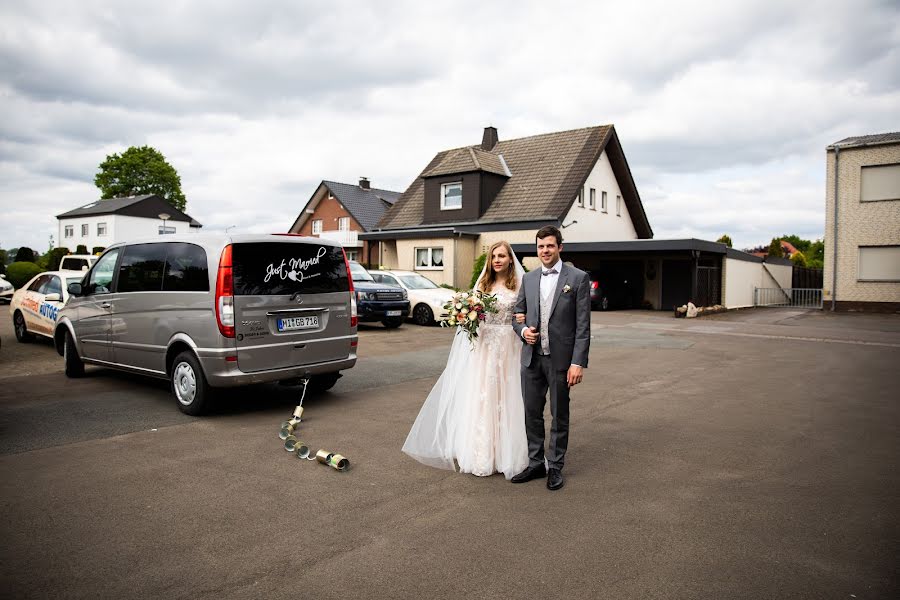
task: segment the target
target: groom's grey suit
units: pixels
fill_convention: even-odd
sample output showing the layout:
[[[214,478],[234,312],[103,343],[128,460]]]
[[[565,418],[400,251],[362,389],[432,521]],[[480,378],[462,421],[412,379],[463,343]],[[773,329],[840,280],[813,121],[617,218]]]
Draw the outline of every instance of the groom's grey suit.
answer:
[[[567,371],[572,364],[587,368],[590,339],[590,280],[587,273],[561,262],[560,272],[550,304],[542,301],[540,288],[543,268],[531,271],[524,276],[514,312],[526,314],[525,324],[514,323],[513,327],[521,339],[524,328],[533,326],[538,327],[541,338],[547,336],[549,355],[542,349],[540,338],[534,346],[523,342],[521,377],[529,452],[529,466],[543,465],[545,432],[543,415],[548,388],[550,393],[552,423],[547,462],[550,468],[562,469],[568,442],[569,416],[569,388],[567,382]],[[550,314],[542,319],[542,311]]]

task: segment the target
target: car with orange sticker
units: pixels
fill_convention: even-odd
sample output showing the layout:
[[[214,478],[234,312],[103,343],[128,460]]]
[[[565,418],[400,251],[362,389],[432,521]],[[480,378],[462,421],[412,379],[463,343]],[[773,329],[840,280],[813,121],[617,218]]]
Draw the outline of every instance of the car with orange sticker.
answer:
[[[53,338],[58,312],[67,303],[69,296],[67,289],[69,284],[81,282],[85,274],[81,271],[67,270],[45,272],[38,274],[15,292],[10,302],[10,308],[16,337],[19,342],[28,342],[33,340],[35,334]]]

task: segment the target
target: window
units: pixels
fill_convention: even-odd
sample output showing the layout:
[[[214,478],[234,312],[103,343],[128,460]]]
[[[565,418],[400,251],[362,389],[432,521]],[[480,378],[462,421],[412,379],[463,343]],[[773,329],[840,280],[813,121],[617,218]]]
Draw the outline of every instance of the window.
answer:
[[[893,164],[889,165],[864,166],[861,170],[860,201],[900,200],[900,164]]]
[[[608,212],[607,205],[607,192],[602,190],[601,195],[601,210],[604,214]]]
[[[592,210],[596,210],[596,191],[594,188],[590,188],[589,197],[589,208]]]
[[[443,247],[430,247],[428,248],[415,248],[415,255],[416,259],[415,266],[416,270],[443,270]]]
[[[617,205],[616,206],[616,212],[617,216],[621,216],[621,196],[617,195],[616,198]]]
[[[89,225],[87,224],[82,224],[81,227],[81,236],[86,238],[89,234]]]
[[[312,221],[312,235],[318,235],[322,233],[322,227],[323,221],[320,219],[316,219]]]
[[[105,223],[98,223],[97,226],[97,235],[100,236],[105,236],[107,233],[107,224]]]
[[[60,278],[56,276],[50,276],[46,283],[39,292],[45,295],[54,294],[54,293],[60,295],[62,298],[62,286]]]
[[[350,227],[350,221],[349,217],[340,217],[338,220],[338,229],[341,231],[349,231]]]
[[[345,249],[345,252],[348,260],[357,261],[359,260],[358,255],[359,257],[359,251],[357,250],[353,250]]]
[[[893,282],[900,281],[900,246],[872,246],[864,247],[860,246],[859,250],[858,271],[858,279],[864,281],[889,281]]]
[[[441,210],[445,210],[462,209],[462,182],[455,182],[453,183],[442,184],[441,189]]]
[[[42,275],[35,279],[32,283],[28,288],[29,291],[33,291],[37,293],[44,293],[40,290],[46,285],[49,280],[51,276],[49,275]]]
[[[166,243],[166,262],[162,290],[167,291],[209,291],[209,276],[206,252],[200,247],[190,243]]]
[[[579,191],[577,201],[577,205],[580,207],[584,207],[584,188],[582,187]]]
[[[120,249],[116,248],[103,255],[95,264],[88,277],[88,281],[86,293],[93,294],[109,293],[111,290],[115,265]]]
[[[270,242],[232,243],[233,284],[235,296],[257,296],[331,293],[349,291],[349,282],[344,254],[340,246],[326,246],[308,243]]]
[[[162,291],[163,272],[166,260],[166,243],[132,245],[125,248],[122,260],[119,269],[119,277],[117,287],[117,292],[129,292]]]
[[[74,226],[72,225],[66,225],[64,228],[64,237],[66,238],[70,238],[74,237]]]

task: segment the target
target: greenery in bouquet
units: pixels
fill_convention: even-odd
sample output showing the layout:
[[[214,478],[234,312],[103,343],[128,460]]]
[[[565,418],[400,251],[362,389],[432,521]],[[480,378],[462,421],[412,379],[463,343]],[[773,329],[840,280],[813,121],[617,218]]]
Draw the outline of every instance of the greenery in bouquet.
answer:
[[[457,333],[465,332],[470,342],[474,342],[478,335],[478,329],[488,313],[497,313],[496,296],[475,291],[464,291],[456,294],[443,308],[448,311],[449,316],[439,324],[443,327],[457,327]]]

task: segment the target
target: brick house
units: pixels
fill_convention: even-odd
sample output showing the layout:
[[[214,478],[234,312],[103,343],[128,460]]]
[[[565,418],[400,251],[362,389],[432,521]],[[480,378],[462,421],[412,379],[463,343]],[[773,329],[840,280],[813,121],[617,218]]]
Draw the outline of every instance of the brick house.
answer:
[[[882,134],[850,137],[828,146],[826,150],[826,212],[824,286],[825,307],[834,310],[862,310],[900,312],[900,131]]]
[[[388,208],[394,204],[399,196],[400,192],[371,188],[369,180],[361,177],[357,185],[324,180],[318,186],[291,227],[288,233],[295,233],[337,241],[343,245],[349,258],[367,265],[378,266],[381,260],[377,245],[360,239],[359,234],[373,229],[385,213]]]

